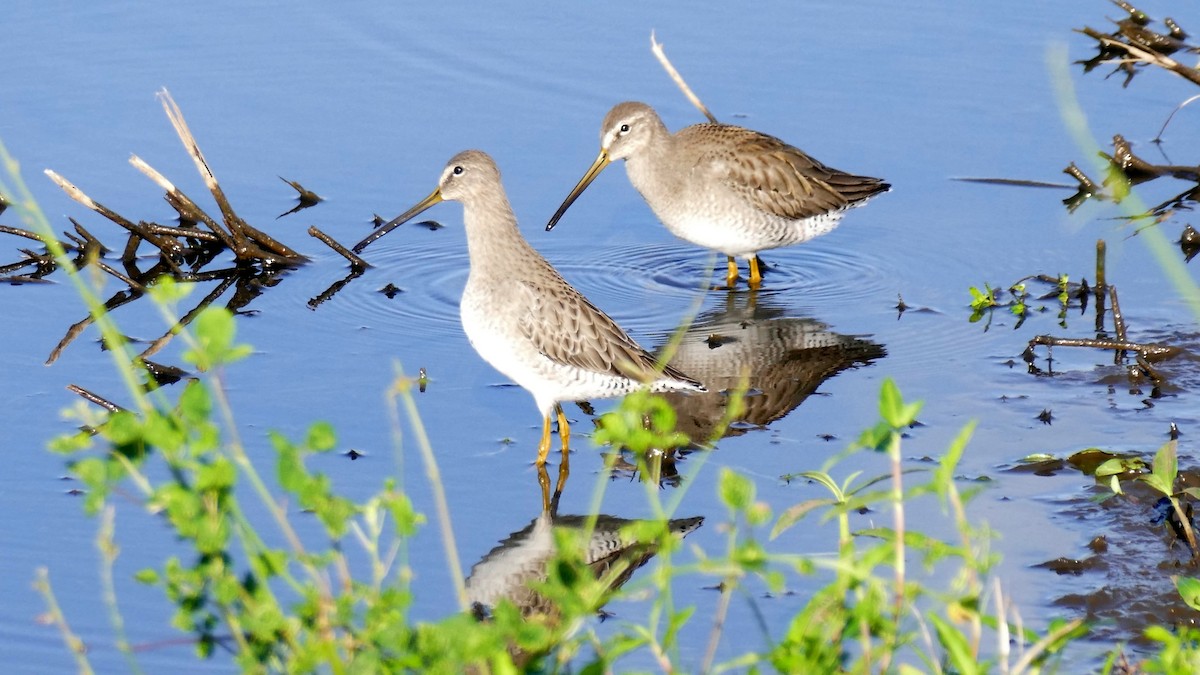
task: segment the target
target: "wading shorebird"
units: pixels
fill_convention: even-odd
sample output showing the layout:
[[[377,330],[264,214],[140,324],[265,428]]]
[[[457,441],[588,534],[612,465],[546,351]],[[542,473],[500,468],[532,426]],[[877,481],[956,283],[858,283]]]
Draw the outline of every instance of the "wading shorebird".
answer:
[[[735,125],[707,123],[693,125],[671,134],[653,108],[641,102],[623,102],[611,109],[602,121],[600,153],[545,227],[550,231],[576,199],[610,162],[625,159],[628,178],[667,229],[682,239],[728,256],[727,284],[732,288],[738,277],[737,256],[749,260],[751,288],[762,282],[757,252],[804,242],[834,229],[846,211],[891,188],[880,179],[850,174],[827,166],[778,138]]]
[[[564,459],[568,453],[569,427],[560,402],[620,396],[646,386],[652,391],[686,390],[705,391],[702,384],[673,368],[658,364],[655,357],[640,347],[625,331],[566,281],[522,236],[493,159],[482,151],[470,150],[454,155],[443,170],[437,187],[429,196],[355,246],[356,252],[386,231],[409,220],[443,200],[462,202],[471,270],[460,303],[461,322],[470,343],[484,360],[529,392],[544,420],[536,464],[544,466],[551,442],[551,415],[556,414]]]

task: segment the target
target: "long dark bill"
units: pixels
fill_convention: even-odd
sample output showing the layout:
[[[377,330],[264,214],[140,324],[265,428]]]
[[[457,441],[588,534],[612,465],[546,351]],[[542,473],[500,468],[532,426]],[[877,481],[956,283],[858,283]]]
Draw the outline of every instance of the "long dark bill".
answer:
[[[378,228],[352,248],[355,253],[359,253],[374,241],[382,237],[392,230],[423,212],[432,206],[444,200],[438,187],[431,194],[407,211]]]
[[[569,194],[550,220],[546,227],[546,231],[552,230],[566,211],[578,197],[610,162],[607,151],[602,148],[597,158],[589,168],[582,178]]]

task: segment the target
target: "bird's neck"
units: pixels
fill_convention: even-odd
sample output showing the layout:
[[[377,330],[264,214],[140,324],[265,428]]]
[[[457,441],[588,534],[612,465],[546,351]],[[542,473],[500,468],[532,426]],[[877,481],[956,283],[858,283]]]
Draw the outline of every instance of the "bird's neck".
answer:
[[[641,194],[648,196],[653,193],[663,193],[665,197],[677,192],[679,172],[670,170],[670,164],[675,153],[676,138],[660,123],[652,129],[652,135],[647,144],[638,152],[626,159],[626,168],[630,181]]]
[[[518,229],[517,221],[507,197],[502,193],[483,195],[464,204],[464,220],[472,271],[482,271],[493,266],[507,267],[512,265],[514,256],[524,256],[523,251],[530,248]]]

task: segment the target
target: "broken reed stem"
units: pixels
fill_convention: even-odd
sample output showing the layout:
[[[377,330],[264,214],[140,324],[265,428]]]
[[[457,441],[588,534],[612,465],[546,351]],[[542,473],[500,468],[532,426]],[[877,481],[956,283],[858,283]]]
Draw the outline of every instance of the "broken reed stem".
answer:
[[[701,101],[674,67],[666,56],[662,46],[656,39],[655,34],[652,30],[651,37],[651,47],[653,53],[661,65],[690,102],[712,123],[718,123],[718,121]]]
[[[1102,239],[1098,239],[1096,246],[1096,290],[1098,298],[1103,293],[1106,286],[1106,242]]]
[[[310,226],[307,231],[309,235],[321,241],[350,262],[352,266],[363,269],[373,267],[360,257],[340,244],[315,226]]]
[[[124,408],[79,386],[74,384],[69,384],[66,389],[80,396],[86,400],[99,406],[104,408],[110,412],[115,413],[124,411]]]
[[[117,213],[95,201],[70,182],[52,170],[46,169],[45,174],[75,201],[96,212],[133,234],[149,242],[157,248],[164,254],[168,255],[180,252],[180,245],[173,240],[156,236],[146,231],[145,227],[140,223],[133,223]]]
[[[1200,85],[1200,71],[1194,68],[1183,65],[1168,56],[1144,49],[1134,44],[1120,40],[1110,35],[1103,34],[1093,29],[1086,27],[1077,31],[1086,35],[1099,42],[1101,46],[1123,51],[1138,61],[1157,66],[1174,73],[1196,85]]]
[[[220,243],[222,238],[211,232],[194,228],[165,226],[157,224],[151,224],[147,229],[153,233],[166,236],[195,239],[201,241]]]
[[[1155,344],[1148,344],[1123,341],[1080,338],[1062,338],[1046,335],[1040,335],[1031,339],[1027,345],[1030,350],[1037,345],[1042,345],[1051,347],[1058,346],[1086,347],[1136,352],[1147,360],[1153,362],[1165,360],[1178,355],[1182,350],[1178,347]]]
[[[137,156],[133,154],[128,162],[157,184],[166,192],[166,200],[183,218],[203,224],[213,232],[227,248],[237,254],[238,250],[231,235],[164,176]]]
[[[186,151],[191,157],[207,188],[213,196],[221,211],[224,220],[239,248],[244,245],[245,235],[240,229],[236,218],[230,218],[234,215],[230,205],[203,155],[182,114],[181,110],[170,95],[167,89],[163,88],[157,95],[163,108]]]
[[[9,234],[33,240],[44,244],[45,240],[42,236],[34,232],[18,228],[2,225],[0,225],[0,233]]]
[[[82,244],[81,248],[93,247],[102,252],[106,252],[110,250],[78,222],[73,218],[67,218],[72,224],[76,232],[82,239]],[[69,232],[64,233],[71,237]]]
[[[165,88],[159,92],[158,96],[168,117],[187,152],[191,156],[207,187],[218,205],[226,225],[239,247],[235,252],[248,249],[246,239],[251,239],[274,254],[258,256],[264,259],[276,258],[275,263],[292,264],[305,261],[305,257],[245,222],[234,211],[202,153],[183,116],[181,110]]]
[[[1115,287],[1111,286],[1108,289],[1109,293],[1110,309],[1113,317],[1114,329],[1117,341],[1122,342],[1127,342],[1126,329],[1121,312],[1117,297],[1117,293]]]

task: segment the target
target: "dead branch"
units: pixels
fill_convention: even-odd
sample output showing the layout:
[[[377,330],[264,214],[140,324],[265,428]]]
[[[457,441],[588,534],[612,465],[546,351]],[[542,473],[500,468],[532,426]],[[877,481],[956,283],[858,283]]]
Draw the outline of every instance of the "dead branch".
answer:
[[[314,226],[310,226],[308,230],[308,234],[324,243],[340,255],[347,259],[353,267],[364,269],[372,266],[360,257]]]
[[[86,400],[102,407],[112,413],[125,412],[124,408],[77,385],[72,384],[67,386],[67,389],[77,394]]]
[[[666,56],[662,46],[656,39],[655,34],[652,30],[651,37],[651,45],[653,53],[661,65],[691,103],[712,123],[718,123],[718,121],[701,101],[674,67]]]

